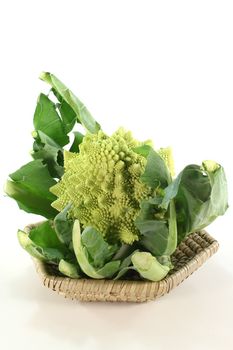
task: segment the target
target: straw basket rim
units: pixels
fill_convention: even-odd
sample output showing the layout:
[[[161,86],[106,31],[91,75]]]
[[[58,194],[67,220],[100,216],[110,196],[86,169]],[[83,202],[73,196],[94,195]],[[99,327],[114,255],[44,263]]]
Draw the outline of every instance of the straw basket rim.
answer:
[[[164,294],[168,293],[186,279],[217,251],[219,247],[219,243],[210,235],[204,230],[190,234],[185,240],[181,242],[172,256],[174,268],[164,279],[158,282],[145,281],[141,280],[136,281],[132,280],[116,280],[106,279],[98,280],[85,278],[79,279],[72,279],[68,277],[56,275],[49,265],[37,259],[33,258],[37,273],[38,273],[43,284],[64,297],[84,301],[115,301],[138,302],[143,302],[156,299]],[[26,225],[25,231],[29,233],[31,229],[39,224]]]

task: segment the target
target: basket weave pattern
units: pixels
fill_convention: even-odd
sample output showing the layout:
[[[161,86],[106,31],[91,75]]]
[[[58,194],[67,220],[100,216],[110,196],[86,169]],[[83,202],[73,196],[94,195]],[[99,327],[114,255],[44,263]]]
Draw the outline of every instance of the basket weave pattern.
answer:
[[[123,280],[97,280],[85,278],[86,279],[73,279],[61,276],[57,276],[51,266],[33,258],[38,273],[42,281],[45,286],[68,298],[84,301],[114,301],[137,302],[142,302],[155,299],[169,292],[181,283],[203,264],[203,263],[217,251],[219,246],[218,242],[202,229],[201,231],[191,234],[179,245],[172,256],[172,260],[174,267],[164,279],[158,282]],[[34,225],[29,225],[26,229],[28,233]]]

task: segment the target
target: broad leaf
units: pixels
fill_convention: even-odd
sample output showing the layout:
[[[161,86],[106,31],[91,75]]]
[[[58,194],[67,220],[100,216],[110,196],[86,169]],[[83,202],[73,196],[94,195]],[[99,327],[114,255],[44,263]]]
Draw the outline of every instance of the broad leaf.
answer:
[[[58,264],[59,262],[64,256],[63,251],[62,253],[59,249],[53,248],[41,247],[31,240],[27,233],[23,232],[25,231],[18,230],[18,239],[21,246],[24,249],[32,256],[40,260],[45,261],[49,263],[53,263]]]
[[[92,133],[96,133],[100,130],[100,126],[93,118],[88,110],[80,100],[54,75],[50,73],[46,72],[43,72],[40,76],[41,79],[51,85],[54,90],[61,96],[72,109],[76,114],[77,118],[86,129],[87,130]]]
[[[12,180],[8,180],[5,186],[5,191],[9,197],[14,198],[17,202],[19,207],[27,212],[41,215],[47,218],[52,218],[56,215],[57,211],[51,207],[51,203],[57,198],[48,190],[51,186],[55,185],[56,181],[52,179],[48,171],[47,166],[43,164],[41,160],[35,160],[30,162],[23,166],[15,172],[9,175]]]
[[[35,130],[37,131],[40,130],[48,136],[57,143],[61,147],[69,143],[69,138],[64,128],[63,123],[59,115],[56,110],[56,106],[49,98],[49,97],[43,94],[40,94],[38,100],[35,112],[33,121]]]
[[[171,199],[175,198],[179,190],[181,184],[188,188],[194,197],[199,199],[203,202],[209,199],[210,194],[211,190],[210,180],[206,173],[204,173],[200,166],[196,165],[187,165],[184,169],[170,185],[165,189],[165,193],[164,198],[160,207],[167,208],[169,203]]]
[[[135,152],[144,156],[147,160],[147,161],[144,173],[141,176],[141,180],[146,184],[152,188],[154,189],[158,187],[166,188],[168,184],[169,184],[171,180],[171,175],[170,177],[169,171],[165,162],[156,151],[152,150],[154,149],[148,145],[143,145],[143,146],[135,148],[134,149]]]
[[[69,203],[62,211],[57,214],[57,215],[54,219],[54,226],[57,236],[60,241],[61,242],[69,246],[72,240],[72,235],[73,221],[68,218],[68,213],[71,206]]]
[[[72,130],[76,122],[80,122],[77,119],[76,113],[74,111],[70,106],[55,89],[52,88],[52,91],[58,100],[59,102],[56,106],[60,114],[61,118],[63,122],[63,126],[67,134]]]
[[[131,254],[122,261],[120,265],[118,274],[117,275],[114,279],[115,280],[120,279],[124,274],[125,276],[126,272],[133,269],[133,270],[136,269],[132,266],[130,266],[132,263],[132,255],[138,251],[139,250],[134,250]]]
[[[169,267],[169,269],[173,269],[174,267],[173,263],[172,265],[171,256],[169,255],[163,255],[161,256],[156,256],[156,258],[160,264],[164,265]]]
[[[167,249],[168,245],[169,233],[168,226],[166,221],[160,221],[153,219],[155,220],[152,220],[136,221],[136,225],[140,231],[142,235],[141,239],[140,240],[140,244],[147,249],[154,255],[156,256],[158,255],[162,255],[166,254]]]
[[[148,252],[136,252],[136,253],[132,255],[132,261],[133,265],[135,268],[143,278],[153,281],[159,281],[163,279],[168,273],[170,269],[169,266],[160,264],[158,260]]]
[[[165,250],[164,255],[172,255],[175,250],[176,250],[177,244],[177,227],[176,212],[174,200],[171,200],[169,207],[169,213],[168,224],[169,234],[168,239],[166,252]]]
[[[29,237],[34,243],[43,248],[55,248],[63,250],[61,251],[65,251],[67,250],[65,246],[59,240],[53,227],[52,226],[52,221],[45,221],[37,226],[30,230]]]
[[[178,240],[179,242],[188,234],[199,230],[209,225],[218,215],[223,215],[228,207],[227,200],[227,185],[225,175],[223,168],[219,165],[210,171],[205,167],[205,163],[204,161],[202,167],[197,165],[190,165],[184,168],[184,169],[179,175],[166,189],[164,199],[161,206],[165,209],[173,198],[174,199],[177,213]]]
[[[28,234],[21,230],[18,230],[17,234],[18,238],[18,240],[22,248],[28,252],[31,256],[40,260],[44,261],[46,260],[44,255],[43,254],[43,250],[39,247],[32,241],[30,239],[28,236]]]
[[[128,244],[122,243],[122,244],[118,249],[112,259],[113,260],[124,260],[126,258],[133,252],[137,249],[137,241],[132,244]]]
[[[51,260],[52,253],[54,256],[53,262],[57,258],[57,263],[62,259],[64,259],[71,263],[75,261],[75,256],[73,252],[68,249],[68,247],[59,240],[55,231],[53,221],[45,221],[31,230],[29,236],[30,240],[39,247],[43,249],[43,254],[47,260]],[[50,256],[50,258],[47,257]]]
[[[81,237],[80,225],[78,220],[75,220],[75,223],[74,223],[72,235],[74,251],[78,262],[80,267],[84,273],[88,276],[92,278],[98,279],[109,278],[113,276],[118,270],[120,265],[120,261],[118,260],[111,261],[105,264],[101,269],[97,269],[93,264],[93,260],[88,252],[87,248],[83,245]]]
[[[118,271],[120,266],[120,261],[118,260],[114,260],[116,261],[111,261],[107,263],[101,268],[98,270],[98,274],[102,275],[106,278],[110,278],[111,277]]]
[[[59,271],[66,276],[67,276],[71,278],[81,278],[79,271],[79,267],[75,264],[70,263],[66,261],[63,259],[61,259],[58,266]]]
[[[33,148],[33,153],[31,154],[34,159],[41,159],[45,165],[46,163],[51,176],[51,177],[60,179],[64,172],[63,162],[64,164],[63,155],[63,151],[61,147],[57,144],[48,136],[42,132],[43,131],[38,130],[36,140],[34,141]]]
[[[82,243],[83,245],[87,250],[92,260],[93,264],[96,268],[101,268],[104,264],[110,260],[118,248],[117,245],[110,245],[104,240],[102,235],[95,229],[91,227],[86,227],[82,233],[81,238]]]
[[[79,145],[82,143],[84,135],[82,133],[78,132],[73,132],[74,134],[74,140],[69,151],[72,152],[77,152],[75,153],[79,152]]]
[[[145,248],[149,250],[152,254],[156,256],[167,255],[171,255],[175,251],[177,244],[176,214],[173,201],[171,204],[168,213],[163,212],[158,206],[157,201],[155,196],[155,199],[150,199],[141,203],[141,210],[138,217],[136,218],[135,223],[136,227],[140,230],[141,236],[139,243]]]

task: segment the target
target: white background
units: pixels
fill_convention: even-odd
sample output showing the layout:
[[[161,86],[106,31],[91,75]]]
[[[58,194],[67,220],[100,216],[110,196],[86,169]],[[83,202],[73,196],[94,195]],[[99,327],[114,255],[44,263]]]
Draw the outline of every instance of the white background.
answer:
[[[138,139],[153,139],[156,147],[173,146],[177,172],[186,164],[199,163],[205,159],[214,159],[225,167],[229,184],[230,205],[232,200],[233,158],[233,130],[232,126],[233,102],[233,1],[146,1],[88,1],[43,1],[9,1],[0,1],[0,75],[1,165],[0,182],[2,187],[7,175],[30,160],[32,120],[37,97],[40,91],[48,91],[48,87],[37,78],[42,69],[54,73],[70,87],[85,103],[106,132],[110,133],[122,125],[131,130]],[[83,303],[66,300],[43,287],[40,282],[29,256],[20,248],[16,238],[16,230],[41,218],[20,211],[12,200],[5,198],[1,191],[0,294],[0,346],[2,350],[57,349],[153,349],[233,349],[233,251],[232,208],[207,229],[220,243],[220,251],[191,277],[168,295],[154,302],[143,304],[127,304]]]

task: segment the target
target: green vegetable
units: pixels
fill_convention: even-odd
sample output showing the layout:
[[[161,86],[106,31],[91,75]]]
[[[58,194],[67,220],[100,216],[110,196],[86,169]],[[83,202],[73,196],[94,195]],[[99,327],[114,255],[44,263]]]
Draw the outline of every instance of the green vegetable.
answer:
[[[153,281],[159,281],[165,277],[168,273],[170,269],[168,266],[160,264],[157,259],[148,252],[137,252],[132,255],[132,261],[134,266],[143,278]]]
[[[103,267],[106,262],[111,259],[118,249],[118,245],[110,245],[104,240],[102,235],[96,230],[92,227],[86,227],[82,233],[81,240],[83,245],[86,249],[88,253],[88,254],[92,261],[94,266],[97,268],[99,268]]]
[[[72,152],[77,152],[77,154],[80,150],[79,147],[83,140],[84,136],[82,133],[78,132],[74,132],[74,140],[69,151]]]
[[[140,209],[140,201],[148,197],[152,192],[149,186],[143,183],[140,178],[144,171],[146,162],[145,158],[133,150],[140,143],[132,138],[131,134],[120,129],[110,137],[100,131],[96,134],[87,134],[84,138],[80,146],[80,153],[65,152],[65,173],[60,182],[59,182],[49,190],[59,198],[51,204],[55,208],[60,211],[70,202],[72,206],[70,212],[71,218],[79,220],[84,227],[91,226],[97,229],[110,242],[114,243],[120,241],[130,244],[139,239],[139,231],[133,223]],[[159,162],[164,162],[159,156]]]
[[[55,198],[55,196],[48,189],[57,182],[50,176],[47,166],[43,164],[41,160],[35,160],[23,166],[15,172],[9,175],[11,179],[6,182],[5,189],[6,194],[10,197],[16,200],[19,207],[27,212],[41,215],[47,218],[53,218],[57,212],[51,205]]]
[[[90,113],[81,101],[54,75],[50,73],[46,72],[42,72],[40,76],[41,79],[51,85],[54,91],[58,94],[59,98],[62,98],[72,109],[75,112],[77,119],[78,122],[79,120],[86,129],[87,130],[92,133],[96,133],[100,130],[100,126],[93,118]]]
[[[56,108],[56,104],[49,99],[49,97],[43,94],[40,94],[38,99],[33,121],[35,130],[40,130],[49,137],[57,144],[61,147],[65,145],[69,142],[69,138],[65,129],[64,121],[60,117]]]
[[[56,232],[57,236],[60,241],[61,242],[69,246],[71,244],[72,240],[72,235],[73,221],[68,218],[68,212],[71,207],[71,206],[69,203],[64,209],[64,210],[57,214],[55,218],[54,219],[54,228]]]
[[[72,264],[62,259],[61,259],[58,266],[59,271],[66,276],[67,276],[71,278],[80,278],[80,276],[78,272],[78,270],[75,264]]]
[[[5,192],[18,203],[19,208],[27,212],[44,216],[48,220],[31,229],[29,234],[21,230],[18,231],[18,239],[21,246],[32,256],[54,266],[57,271],[70,278],[118,279],[122,278],[141,279],[152,281],[161,281],[173,267],[172,256],[178,245],[187,235],[205,227],[219,216],[224,214],[228,207],[227,185],[224,169],[218,163],[208,160],[203,162],[201,166],[193,164],[186,166],[175,179],[173,155],[171,148],[154,149],[151,141],[142,142],[135,140],[130,133],[121,128],[110,137],[104,132],[81,101],[52,73],[42,73],[40,77],[52,87],[47,95],[42,93],[39,95],[33,119],[33,149],[30,154],[34,160],[28,163],[10,175],[5,186]],[[78,122],[85,128],[85,135],[74,129]],[[71,131],[73,135],[70,141]]]
[[[28,234],[20,230],[18,230],[18,238],[19,242],[23,249],[24,249],[32,256],[40,260],[50,262],[48,263],[53,263],[58,264],[59,262],[64,256],[62,252],[59,249],[53,248],[42,247],[36,244],[33,240],[29,238]]]
[[[91,263],[87,247],[82,243],[81,236],[80,225],[78,220],[77,219],[74,223],[73,232],[73,245],[77,260],[83,272],[88,276],[96,279],[100,279],[108,277],[111,277],[118,270],[120,265],[120,261],[119,260],[111,261],[105,264],[102,268],[98,269],[95,268]]]
[[[42,162],[47,165],[49,173],[50,173],[51,177],[57,178],[61,178],[64,172],[63,163],[63,151],[61,147],[57,144],[48,136],[41,131],[39,129],[38,131],[33,133],[34,137],[35,135],[35,140],[33,144],[33,150],[31,154],[34,159],[41,159]]]
[[[43,253],[43,250],[35,244],[33,242],[28,236],[28,234],[23,231],[19,230],[18,231],[17,236],[18,234],[18,240],[22,248],[26,250],[30,255],[40,260],[46,260],[46,259]]]
[[[135,223],[142,236],[140,243],[143,247],[147,249],[156,256],[170,255],[175,251],[177,244],[177,233],[176,214],[174,201],[171,199],[168,210],[161,209],[161,205],[164,193],[163,189],[171,183],[171,174],[174,174],[174,167],[172,154],[170,149],[160,149],[157,154],[151,147],[145,146],[137,149],[137,152],[142,153],[147,159],[147,163],[145,171],[141,177],[142,181],[151,186],[154,190],[154,196],[141,202],[141,209],[138,216],[135,221]]]
[[[147,160],[145,170],[141,176],[141,180],[146,184],[152,188],[162,187],[163,188],[167,186],[169,184],[171,177],[168,166],[160,155],[159,152],[154,151],[153,148],[147,145],[142,145],[144,146],[136,148],[133,150],[139,154],[142,154]]]
[[[130,266],[132,262],[132,255],[136,253],[139,250],[134,250],[132,253],[123,260],[119,267],[119,271],[117,275],[114,279],[115,280],[120,279],[123,275],[130,270],[137,270],[132,266]]]
[[[66,133],[68,134],[73,128],[76,122],[80,122],[77,118],[77,116],[73,109],[71,107],[57,91],[53,88],[51,90],[56,97],[58,101],[58,103],[56,103],[56,107],[59,114],[60,115],[63,122],[63,126]]]
[[[66,251],[66,247],[60,242],[53,227],[53,222],[51,221],[45,221],[30,230],[29,237],[34,243],[43,248],[53,248],[58,249],[64,252]]]
[[[202,166],[192,165],[187,166],[170,185],[166,188],[164,198],[162,202],[161,207],[166,209],[170,202],[174,199],[177,213],[178,241],[180,242],[190,233],[202,229],[208,225],[220,215],[224,214],[228,207],[227,192],[227,184],[225,174],[223,168],[213,161],[207,161],[202,163]]]
[[[53,221],[46,221],[31,229],[29,235],[21,230],[18,231],[18,238],[21,245],[28,253],[37,258],[41,260],[48,261],[52,263],[58,264],[62,258],[67,260],[67,261],[72,263],[76,260],[74,254],[67,246],[60,242],[53,227]]]

